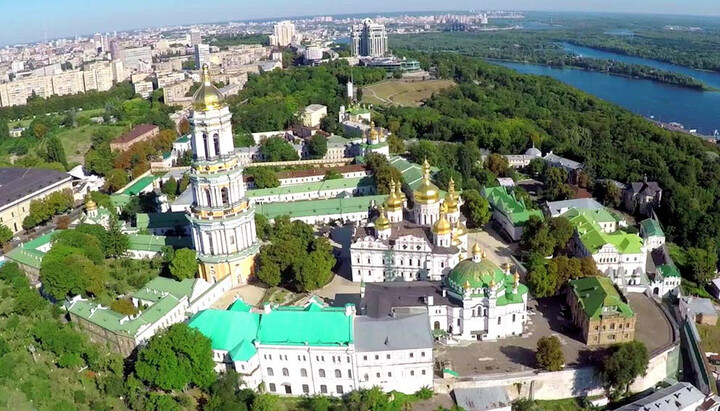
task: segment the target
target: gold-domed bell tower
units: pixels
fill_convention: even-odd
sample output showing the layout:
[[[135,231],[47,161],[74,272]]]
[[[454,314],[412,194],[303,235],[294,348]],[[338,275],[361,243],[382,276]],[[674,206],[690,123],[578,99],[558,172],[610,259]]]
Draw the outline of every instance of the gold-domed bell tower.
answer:
[[[441,205],[440,216],[438,220],[434,223],[432,229],[434,238],[434,242],[437,247],[450,247],[452,244],[452,227],[450,223],[447,218],[447,210],[444,204]]]
[[[194,247],[198,254],[200,276],[211,283],[218,282],[230,277],[233,285],[244,284],[254,270],[254,257],[259,248],[254,220],[254,207],[246,197],[243,181],[243,169],[235,152],[231,122],[231,114],[222,94],[212,83],[207,65],[203,65],[202,84],[194,94],[190,121],[192,138],[193,162],[191,166],[190,179],[194,197],[189,216]]]
[[[385,240],[390,238],[391,231],[392,227],[390,222],[386,216],[384,207],[382,205],[378,207],[379,215],[374,221],[374,225],[376,233],[376,238]]]
[[[390,180],[390,193],[385,201],[385,208],[387,212],[387,217],[391,223],[397,223],[402,222],[405,199],[400,189],[400,183],[393,180]]]
[[[446,205],[448,210],[448,218],[451,223],[458,223],[460,218],[460,199],[455,189],[455,181],[451,178],[448,184],[448,190],[443,201]]]
[[[430,165],[426,158],[422,166],[423,176],[420,184],[413,192],[413,199],[414,203],[413,212],[415,222],[420,225],[431,226],[439,219],[440,213],[440,191],[438,187],[430,181]]]

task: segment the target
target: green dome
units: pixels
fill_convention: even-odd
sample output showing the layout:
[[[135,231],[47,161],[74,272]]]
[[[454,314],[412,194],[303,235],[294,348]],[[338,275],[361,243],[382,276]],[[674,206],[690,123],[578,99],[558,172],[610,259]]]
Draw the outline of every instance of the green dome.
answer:
[[[457,264],[450,272],[447,278],[448,286],[461,294],[466,286],[472,289],[486,289],[493,280],[495,284],[504,285],[506,275],[496,264],[487,259],[483,259],[479,262],[475,262],[471,259],[466,259]],[[479,292],[475,292],[472,294],[479,294]]]

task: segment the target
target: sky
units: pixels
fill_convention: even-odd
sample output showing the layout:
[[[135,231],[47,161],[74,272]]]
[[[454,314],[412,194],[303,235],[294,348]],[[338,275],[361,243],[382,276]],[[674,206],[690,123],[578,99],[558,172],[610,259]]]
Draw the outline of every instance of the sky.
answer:
[[[0,0],[0,44],[7,44],[40,41],[46,37],[50,39],[103,32],[121,31],[132,29],[197,23],[295,16],[374,13],[408,11],[449,10],[468,10],[472,9],[495,10],[595,11],[629,13],[683,14],[709,16],[720,16],[720,0],[481,0],[446,0],[440,3],[434,0],[188,0]]]

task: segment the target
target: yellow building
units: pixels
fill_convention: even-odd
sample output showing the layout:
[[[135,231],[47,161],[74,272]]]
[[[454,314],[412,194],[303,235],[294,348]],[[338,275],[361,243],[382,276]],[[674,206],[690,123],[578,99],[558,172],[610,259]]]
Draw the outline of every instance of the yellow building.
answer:
[[[24,219],[30,212],[30,203],[34,200],[42,199],[54,192],[65,190],[72,190],[71,176],[68,174],[46,169],[20,168],[0,168],[0,224],[7,226],[14,234],[22,230],[22,223]]]

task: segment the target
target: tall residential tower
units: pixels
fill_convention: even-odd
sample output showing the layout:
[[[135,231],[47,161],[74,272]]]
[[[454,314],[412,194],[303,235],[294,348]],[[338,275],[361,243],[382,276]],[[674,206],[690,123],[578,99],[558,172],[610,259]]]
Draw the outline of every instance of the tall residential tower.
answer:
[[[357,56],[382,57],[388,53],[388,40],[386,30],[384,24],[375,24],[371,19],[365,19],[361,24],[355,25],[351,29],[352,51],[352,55]]]
[[[254,206],[246,197],[243,182],[243,169],[235,153],[230,110],[224,102],[222,93],[212,84],[207,65],[203,65],[202,86],[194,94],[190,120],[192,136],[191,140],[194,157],[190,177],[194,199],[189,218],[191,223],[193,243],[198,255],[200,277],[212,283],[230,276],[233,285],[244,284],[254,268],[254,257],[259,248],[254,219]]]

